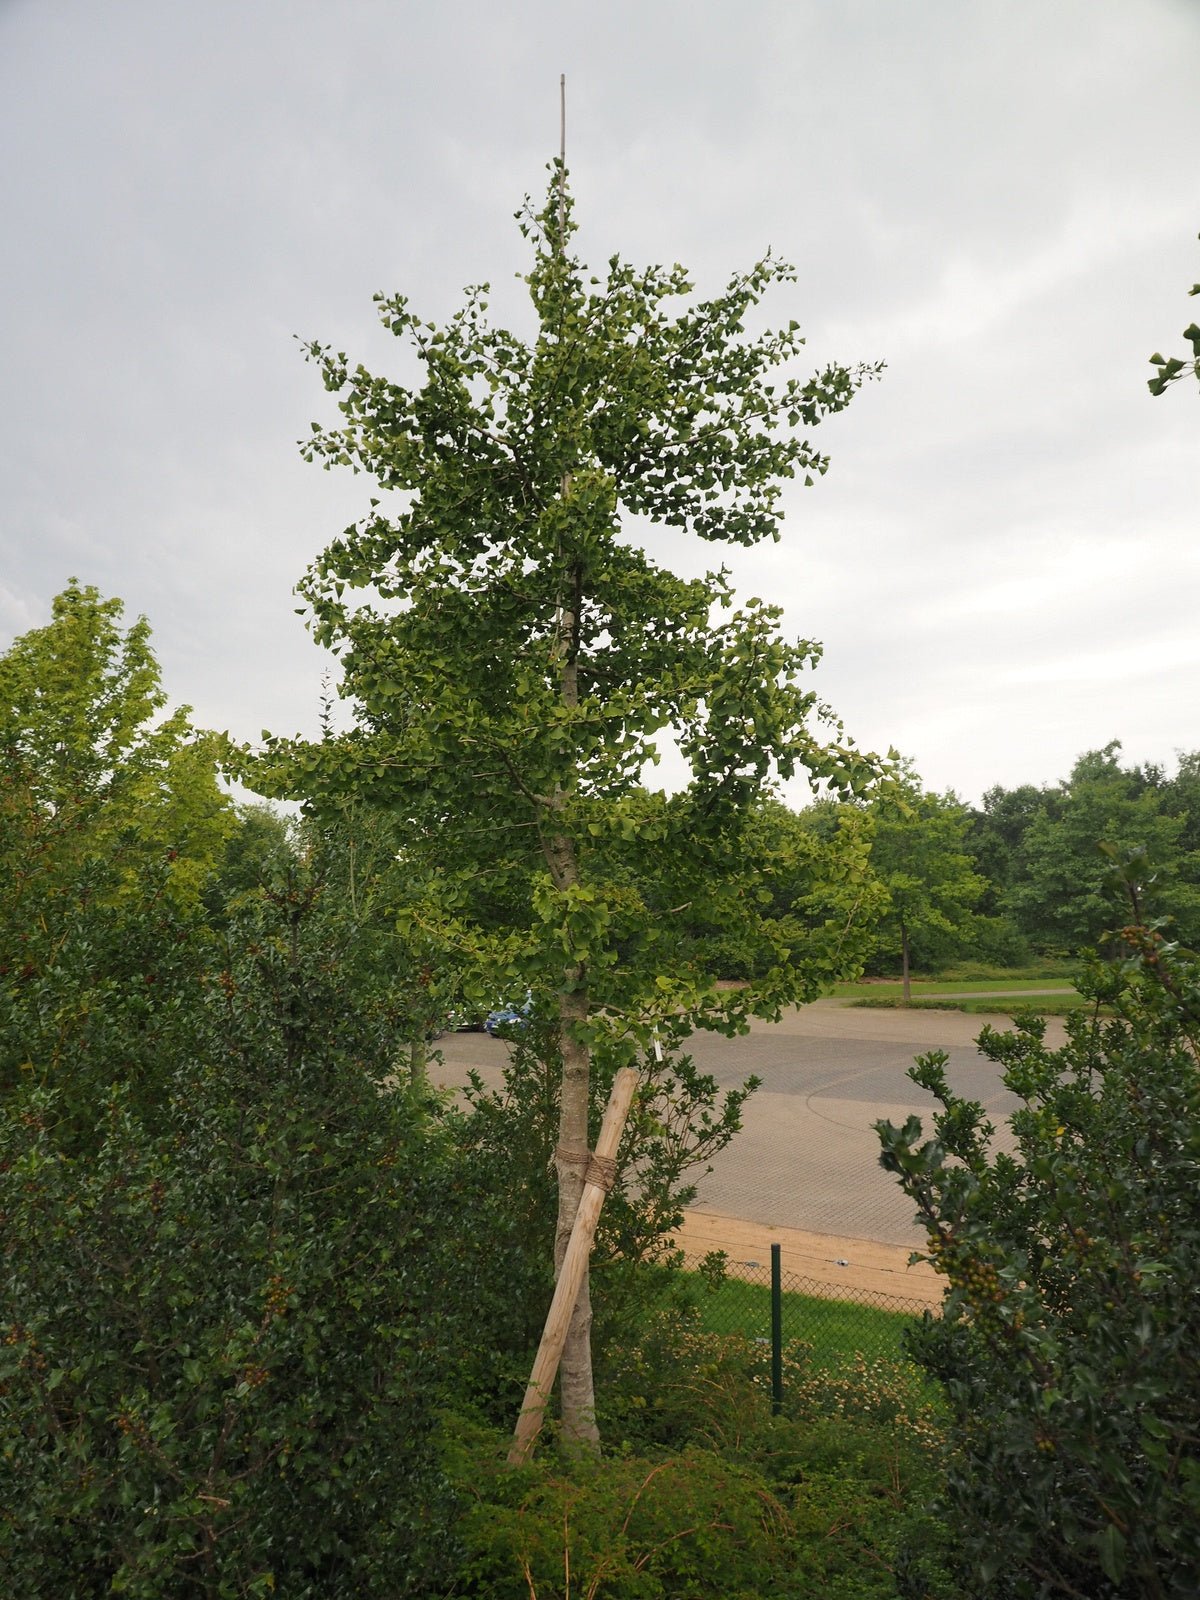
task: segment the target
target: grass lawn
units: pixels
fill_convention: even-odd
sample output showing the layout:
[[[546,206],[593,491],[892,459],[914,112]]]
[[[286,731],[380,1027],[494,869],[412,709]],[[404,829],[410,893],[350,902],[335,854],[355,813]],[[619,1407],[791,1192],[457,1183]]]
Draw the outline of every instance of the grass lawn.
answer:
[[[910,987],[915,998],[925,995],[945,996],[990,994],[1018,996],[1023,990],[1031,1002],[1039,1002],[1043,996],[1027,995],[1030,989],[1060,992],[1066,997],[1076,993],[1073,980],[1063,977],[1040,978],[966,979],[913,978]],[[903,997],[902,981],[876,981],[838,984],[833,991],[833,998],[890,1000]]]
[[[1094,1003],[1071,989],[1060,993],[1036,996],[1018,992],[998,993],[985,997],[939,998],[915,996],[906,1009],[901,996],[851,999],[847,1002],[850,1007],[867,1008],[953,1011],[976,1015],[998,1014],[1013,1017],[1017,1012],[1030,1011],[1042,1017],[1062,1017]],[[1101,1007],[1102,1014],[1111,1015],[1109,1008]]]
[[[797,1339],[812,1347],[813,1366],[829,1371],[852,1365],[858,1352],[869,1359],[905,1360],[901,1346],[901,1332],[912,1316],[853,1302],[826,1299],[795,1292],[784,1292],[782,1299],[782,1328],[784,1344]],[[771,1339],[771,1298],[769,1285],[729,1277],[714,1291],[696,1275],[696,1298],[705,1332],[740,1333],[750,1339]]]

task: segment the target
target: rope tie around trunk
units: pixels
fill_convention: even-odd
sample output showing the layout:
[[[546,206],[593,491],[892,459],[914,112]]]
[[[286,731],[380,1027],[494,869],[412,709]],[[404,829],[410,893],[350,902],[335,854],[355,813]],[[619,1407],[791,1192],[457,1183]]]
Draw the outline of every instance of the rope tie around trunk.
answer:
[[[613,1187],[617,1174],[617,1163],[615,1158],[598,1157],[594,1152],[579,1152],[569,1151],[558,1145],[555,1150],[555,1161],[559,1164],[573,1165],[584,1169],[583,1178],[585,1184],[593,1184],[607,1192]]]

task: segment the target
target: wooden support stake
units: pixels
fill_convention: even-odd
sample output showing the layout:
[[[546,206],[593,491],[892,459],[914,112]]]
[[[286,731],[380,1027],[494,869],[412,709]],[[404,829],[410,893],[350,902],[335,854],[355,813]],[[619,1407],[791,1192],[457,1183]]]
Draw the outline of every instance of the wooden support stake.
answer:
[[[594,1165],[590,1167],[571,1232],[508,1457],[509,1465],[519,1465],[527,1459],[539,1432],[560,1361],[571,1317],[590,1255],[594,1235],[608,1184],[596,1169],[615,1159],[637,1080],[637,1072],[629,1067],[621,1069],[615,1078],[594,1153]]]

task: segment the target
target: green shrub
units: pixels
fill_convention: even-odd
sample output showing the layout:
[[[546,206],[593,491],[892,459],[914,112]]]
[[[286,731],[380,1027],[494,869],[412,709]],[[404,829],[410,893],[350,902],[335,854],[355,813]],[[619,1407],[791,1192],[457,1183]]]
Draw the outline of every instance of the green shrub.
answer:
[[[598,1412],[607,1436],[619,1441],[623,1448],[636,1450],[681,1449],[695,1444],[738,1458],[770,1421],[770,1348],[766,1343],[737,1334],[723,1335],[702,1332],[694,1308],[670,1307],[647,1319],[640,1333],[621,1348],[619,1356],[605,1362],[603,1387],[598,1387]],[[810,1376],[806,1348],[796,1344],[785,1351],[785,1386],[793,1391]]]
[[[79,1103],[32,1072],[0,1101],[0,1239],[7,1290],[0,1322],[0,1564],[6,1600],[124,1594],[149,1600],[262,1595],[393,1599],[431,1594],[453,1572],[453,1501],[434,1448],[435,1413],[488,1292],[455,1252],[461,1174],[455,1150],[404,1093],[380,1088],[390,1041],[369,993],[357,1008],[299,867],[239,922],[224,971],[202,990],[184,1036],[154,1064],[153,1078],[127,1079],[119,1031],[88,1059],[95,1091],[86,1142],[79,1140]],[[69,1082],[81,1050],[74,1023],[53,1066]],[[128,1027],[131,1015],[115,1001],[109,1012]]]
[[[604,1380],[602,1420],[606,1436],[637,1454],[654,1458],[658,1452],[708,1451],[753,1473],[788,1510],[791,1528],[777,1589],[765,1593],[851,1597],[954,1594],[944,1572],[945,1531],[929,1509],[942,1484],[943,1412],[910,1364],[860,1359],[833,1375],[813,1367],[810,1348],[795,1342],[784,1348],[782,1416],[772,1415],[769,1346],[760,1339],[702,1332],[692,1318],[669,1311],[651,1321]],[[715,1574],[713,1595],[724,1593]]]
[[[11,1600],[51,1595],[240,1596],[276,1591],[292,1596],[420,1596],[443,1570],[452,1506],[431,1448],[432,1405],[445,1379],[447,1334],[439,1314],[440,1281],[451,1272],[447,1250],[438,1246],[439,1176],[402,1110],[357,1079],[316,1068],[302,1071],[280,1091],[234,1098],[226,1075],[199,1068],[177,1104],[169,1133],[152,1140],[115,1095],[98,1110],[105,1136],[91,1161],[74,1161],[53,1147],[55,1101],[38,1093],[8,1105],[0,1129],[0,1197],[8,1290],[0,1344],[0,1561]]]
[[[952,1418],[947,1508],[960,1537],[964,1580],[972,1594],[1021,1598],[1048,1595],[1183,1597],[1193,1595],[1200,1566],[1200,1356],[1196,1336],[1200,1283],[1200,966],[1149,929],[1121,930],[1132,957],[1121,966],[1095,972],[1083,987],[1115,1013],[1070,1016],[1064,1048],[1046,1049],[1043,1024],[1029,1019],[1009,1034],[985,1030],[979,1045],[1023,1104],[1011,1118],[1015,1150],[993,1150],[983,1109],[952,1094],[940,1053],[921,1059],[911,1075],[942,1103],[928,1142],[915,1116],[902,1129],[880,1124],[884,1165],[895,1171],[929,1232],[929,1256],[951,1283],[943,1319],[926,1318],[911,1340],[912,1353],[943,1385]]]
[[[90,860],[65,882],[44,876],[24,901],[0,891],[0,1097],[37,1084],[54,1091],[57,1105],[56,1145],[86,1154],[95,1145],[97,1104],[114,1082],[122,1084],[139,1115],[153,1126],[169,1093],[173,1066],[206,1049],[217,1023],[204,989],[207,973],[223,964],[195,909],[181,906],[166,892],[170,873],[165,865],[144,870],[118,892],[120,862],[116,857]]]
[[[454,1594],[479,1600],[562,1600],[568,1595],[607,1600],[726,1600],[794,1600],[811,1595],[827,1600],[895,1600],[896,1596],[957,1598],[944,1570],[945,1531],[924,1508],[941,1482],[931,1443],[891,1413],[886,1378],[848,1374],[836,1399],[823,1398],[823,1383],[804,1391],[797,1366],[797,1414],[772,1418],[756,1351],[744,1340],[692,1334],[678,1344],[683,1371],[672,1394],[645,1396],[660,1428],[667,1419],[677,1441],[668,1452],[645,1447],[598,1461],[563,1460],[546,1446],[532,1464],[514,1472],[503,1464],[508,1438],[452,1419],[448,1424],[448,1470],[469,1508],[459,1529],[467,1549]]]
[[[468,1505],[460,1530],[468,1551],[460,1573],[458,1594],[492,1600],[556,1600],[567,1595],[603,1600],[694,1600],[720,1595],[725,1600],[753,1600],[788,1592],[779,1582],[789,1563],[791,1524],[786,1509],[755,1473],[710,1452],[692,1450],[658,1460],[632,1456],[564,1464],[551,1457],[515,1471],[504,1464],[505,1441],[477,1433],[457,1438],[450,1454],[451,1472]]]

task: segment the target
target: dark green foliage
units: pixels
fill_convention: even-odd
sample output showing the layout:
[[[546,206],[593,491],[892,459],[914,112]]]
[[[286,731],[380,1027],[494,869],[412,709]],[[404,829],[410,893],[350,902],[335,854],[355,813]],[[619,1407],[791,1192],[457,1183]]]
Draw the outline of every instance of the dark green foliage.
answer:
[[[469,1503],[461,1531],[468,1550],[457,1593],[485,1600],[530,1600],[574,1594],[624,1600],[697,1600],[719,1594],[725,1600],[754,1600],[788,1592],[778,1583],[788,1556],[789,1519],[785,1508],[755,1473],[709,1452],[695,1450],[658,1460],[630,1457],[565,1467],[540,1465],[513,1470],[504,1465],[500,1441],[481,1436],[455,1453],[455,1474]]]
[[[252,900],[279,864],[294,855],[295,839],[291,821],[265,804],[238,806],[223,848],[204,887],[203,904],[208,922],[215,928],[227,928],[232,917],[248,898]]]
[[[1179,818],[1181,823],[1177,846],[1186,870],[1194,881],[1200,879],[1200,751],[1179,752],[1175,774],[1169,776],[1152,768],[1151,775],[1161,792],[1162,810],[1169,816]]]
[[[217,783],[215,741],[191,728],[185,708],[168,713],[145,619],[121,628],[122,605],[73,582],[54,600],[51,623],[16,640],[0,660],[0,1096],[37,1084],[57,1095],[59,1144],[80,1152],[92,1147],[97,1104],[110,1084],[122,1084],[134,1112],[152,1123],[161,1105],[165,1064],[184,1060],[205,1035],[204,975],[216,952],[202,917],[201,891],[223,855],[236,821]]]
[[[445,1375],[437,1283],[450,1261],[431,1241],[437,1213],[422,1152],[396,1107],[376,1107],[364,1080],[308,1066],[284,1089],[235,1102],[225,1075],[198,1069],[167,1136],[151,1141],[115,1098],[100,1108],[107,1137],[85,1168],[53,1149],[54,1101],[30,1098],[11,1108],[3,1129],[7,1309],[4,1321],[0,1557],[13,1600],[52,1594],[162,1596],[423,1594],[443,1567],[451,1506],[431,1451],[431,1401]]]
[[[228,965],[204,991],[191,1043],[162,1056],[150,1120],[144,1095],[118,1083],[93,1100],[93,1136],[82,1154],[56,1091],[21,1083],[0,1104],[0,1212],[7,1287],[0,1350],[0,1562],[12,1600],[57,1594],[159,1596],[393,1596],[429,1594],[450,1570],[452,1503],[433,1451],[434,1412],[483,1291],[453,1251],[459,1203],[455,1154],[402,1092],[381,1090],[390,1044],[384,1016],[330,943],[320,915],[320,885],[294,864],[234,926]]]
[[[980,914],[990,918],[1003,912],[1003,891],[1016,881],[1026,831],[1045,806],[1045,791],[1032,785],[1022,785],[1009,791],[998,785],[984,792],[981,808],[969,813],[966,845],[986,886],[980,901]]]
[[[1032,956],[1030,943],[1011,918],[1004,915],[975,915],[970,921],[966,938],[969,954],[974,962],[1003,971],[1018,969],[1030,963]],[[939,965],[939,969],[944,975],[946,968]]]
[[[112,860],[97,859],[61,876],[49,876],[15,901],[0,890],[0,1097],[37,1085],[56,1095],[56,1140],[62,1149],[85,1155],[97,1143],[97,1107],[111,1085],[122,1085],[128,1104],[150,1129],[158,1126],[172,1068],[204,1048],[215,1020],[206,997],[206,983],[218,951],[192,907],[181,906],[169,895],[166,867],[141,871],[116,892],[117,872]]]
[[[1021,961],[1030,948],[1041,953],[1076,953],[1095,946],[1118,912],[1119,898],[1107,883],[1109,868],[1106,852],[1145,852],[1148,914],[1172,917],[1179,937],[1190,944],[1200,940],[1200,792],[1196,755],[1180,755],[1174,776],[1155,766],[1122,767],[1118,740],[1080,756],[1068,778],[1053,787],[992,788],[984,795],[983,808],[972,813],[967,844],[978,870],[990,881],[980,906],[988,921],[979,923],[974,940],[980,959]]]
[[[1036,949],[1075,951],[1099,946],[1104,932],[1120,914],[1120,896],[1109,881],[1108,852],[1144,851],[1153,880],[1150,909],[1154,915],[1175,915],[1185,939],[1200,931],[1200,899],[1194,862],[1179,858],[1182,818],[1167,814],[1156,775],[1119,766],[1120,743],[1114,741],[1103,749],[1081,755],[1067,781],[1046,793],[1043,805],[1026,828],[1019,851],[1019,875],[1007,891],[1004,904]]]
[[[985,1030],[979,1044],[1024,1103],[1012,1118],[1015,1149],[995,1149],[982,1109],[949,1091],[940,1055],[923,1058],[912,1075],[941,1102],[933,1139],[924,1142],[916,1117],[900,1129],[881,1123],[884,1165],[896,1172],[930,1234],[929,1254],[951,1285],[943,1320],[927,1319],[912,1343],[913,1355],[944,1385],[959,1454],[950,1465],[948,1503],[971,1593],[1001,1597],[1193,1596],[1200,1565],[1200,1350],[1195,1336],[1200,1273],[1200,969],[1152,930],[1130,926],[1121,933],[1133,956],[1120,968],[1092,975],[1089,992],[1114,1010],[1111,1020],[1083,1013],[1069,1019],[1067,1045],[1047,1050],[1043,1025],[1032,1020],[1010,1035]]]
[[[880,910],[877,937],[880,952],[900,961],[907,992],[911,962],[930,966],[962,955],[970,945],[973,909],[984,890],[984,881],[974,872],[966,848],[967,816],[955,796],[926,793],[909,773],[887,794],[871,805],[872,826],[871,869],[886,892]]]

